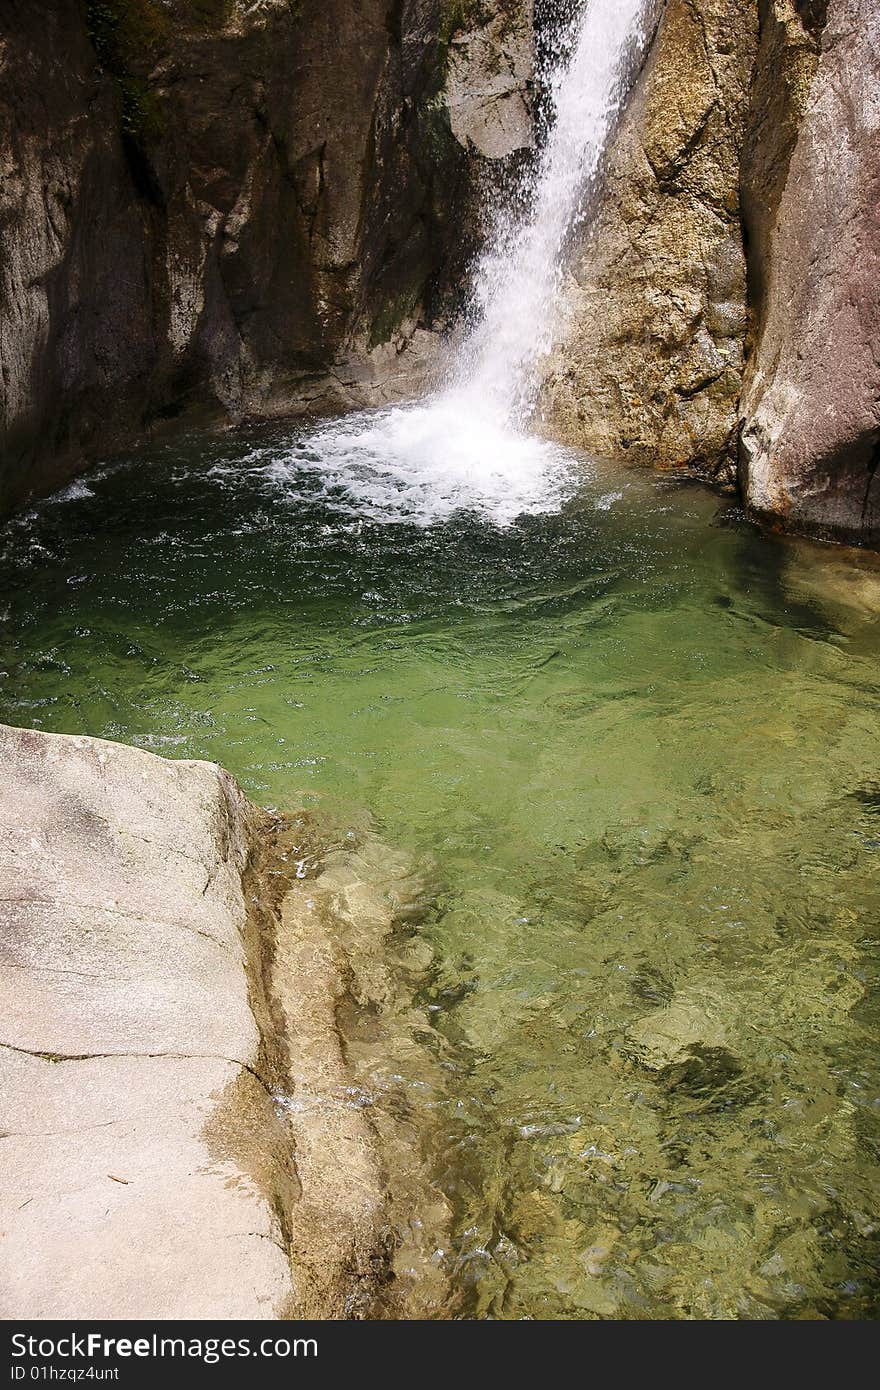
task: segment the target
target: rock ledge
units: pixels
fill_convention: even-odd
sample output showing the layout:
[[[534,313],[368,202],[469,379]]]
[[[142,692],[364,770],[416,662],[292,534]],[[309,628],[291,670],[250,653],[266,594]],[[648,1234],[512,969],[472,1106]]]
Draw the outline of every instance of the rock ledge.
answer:
[[[375,1131],[357,1108],[338,1104],[348,1078],[334,1008],[344,986],[338,944],[320,936],[305,910],[322,902],[305,894],[298,874],[314,875],[321,856],[306,818],[282,822],[253,807],[229,775],[214,764],[172,761],[96,739],[46,734],[0,726],[0,989],[3,999],[0,1057],[5,1157],[0,1252],[0,1313],[7,1318],[211,1318],[344,1317],[364,1314],[384,1273],[381,1240],[385,1193]],[[295,887],[296,912],[284,902]]]

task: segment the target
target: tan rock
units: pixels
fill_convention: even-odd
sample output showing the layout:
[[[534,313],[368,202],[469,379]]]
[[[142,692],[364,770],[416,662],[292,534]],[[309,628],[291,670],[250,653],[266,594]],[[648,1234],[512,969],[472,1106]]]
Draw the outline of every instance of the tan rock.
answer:
[[[683,990],[672,999],[669,1004],[646,1015],[631,1026],[627,1033],[628,1047],[639,1062],[650,1070],[659,1071],[687,1057],[693,1048],[717,1049],[726,1046],[727,1038],[723,1022],[724,1012],[721,1003],[708,992],[699,990]]]
[[[550,432],[597,455],[669,467],[691,466],[733,477],[737,415],[747,317],[745,263],[739,224],[739,153],[745,125],[751,68],[757,40],[757,18],[752,0],[671,0],[609,153],[601,195],[567,287],[566,339],[549,361],[541,407]]]
[[[494,7],[487,22],[456,32],[450,42],[445,92],[452,133],[462,145],[489,159],[498,160],[534,144],[532,115],[527,94],[534,70],[533,0],[508,0]]]
[[[4,729],[0,731],[0,886],[3,1139],[2,1306],[6,1317],[272,1317],[288,1306],[294,1293],[285,1242],[274,1207],[292,1160],[291,1136],[274,1110],[245,968],[243,875],[261,819],[225,773],[211,765],[173,762],[98,741]],[[207,1134],[234,1131],[247,1111],[261,1127],[268,1185],[232,1141],[223,1153]]]

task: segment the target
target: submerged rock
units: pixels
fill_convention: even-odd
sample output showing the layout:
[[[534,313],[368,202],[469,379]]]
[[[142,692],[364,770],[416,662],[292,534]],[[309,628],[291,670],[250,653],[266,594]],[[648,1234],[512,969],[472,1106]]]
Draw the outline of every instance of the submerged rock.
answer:
[[[348,896],[345,931],[333,927],[340,852],[331,883],[321,886],[321,846],[306,821],[283,824],[250,804],[228,774],[213,764],[169,761],[108,742],[0,727],[0,989],[4,1022],[0,1050],[4,1113],[0,1306],[6,1318],[247,1318],[353,1316],[369,1307],[388,1277],[386,1245],[391,1185],[385,1175],[385,1144],[396,1140],[391,1120],[369,1121],[358,1103],[336,1016],[355,970],[364,1004],[380,1013],[393,992],[375,962],[395,921],[395,904],[377,888]],[[410,1216],[427,1189],[409,1195]]]
[[[720,1049],[726,1047],[727,1037],[720,1009],[709,997],[699,994],[680,993],[666,1006],[651,1012],[632,1025],[627,1034],[627,1049],[640,1064],[653,1071],[659,1071],[686,1060],[695,1048],[708,1049]]]

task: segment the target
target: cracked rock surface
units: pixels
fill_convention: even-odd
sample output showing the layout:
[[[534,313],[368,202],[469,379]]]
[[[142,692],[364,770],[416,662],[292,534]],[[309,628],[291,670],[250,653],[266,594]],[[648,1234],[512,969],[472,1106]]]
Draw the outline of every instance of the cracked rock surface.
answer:
[[[686,467],[732,479],[735,471],[737,411],[742,378],[747,317],[746,266],[740,230],[739,165],[758,27],[754,0],[669,0],[644,67],[609,152],[599,204],[578,252],[567,287],[564,343],[549,361],[542,405],[551,432],[594,454],[669,468]]]
[[[265,1318],[275,1316],[292,1297],[291,1271],[274,1200],[292,1149],[263,1080],[261,1036],[250,1001],[242,933],[246,915],[241,879],[258,817],[227,775],[212,765],[172,762],[100,741],[1,729],[0,984],[3,1180],[0,1303],[4,1317],[192,1317]],[[259,1163],[233,1137],[249,1115]]]
[[[251,1318],[352,1316],[352,1280],[365,1307],[379,1273],[384,1187],[373,1131],[356,1109],[329,1104],[318,1151],[309,1145],[311,1113],[329,1092],[345,1094],[347,1075],[334,1012],[345,962],[306,916],[283,909],[303,848],[304,822],[283,823],[252,807],[230,776],[213,764],[168,761],[120,744],[0,727],[0,1082],[3,1176],[0,1198],[0,1314],[8,1318]],[[282,850],[283,835],[296,836],[296,854]],[[370,938],[391,924],[388,910]]]

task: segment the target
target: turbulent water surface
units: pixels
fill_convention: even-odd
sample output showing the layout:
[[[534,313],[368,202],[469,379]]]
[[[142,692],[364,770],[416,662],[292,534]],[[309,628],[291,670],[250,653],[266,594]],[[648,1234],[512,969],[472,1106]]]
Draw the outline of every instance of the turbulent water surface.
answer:
[[[262,804],[317,807],[360,826],[366,808],[384,841],[413,855],[430,881],[430,911],[411,928],[429,972],[420,982],[420,1015],[440,1068],[395,1061],[395,1085],[424,1116],[430,1171],[452,1208],[454,1227],[437,1240],[453,1312],[505,1317],[852,1317],[876,1312],[878,1177],[877,968],[880,844],[878,569],[872,560],[763,537],[714,496],[553,453],[544,481],[484,471],[483,483],[442,462],[414,472],[390,442],[382,463],[376,433],[406,427],[401,415],[346,422],[370,447],[333,453],[336,427],[297,439],[271,432],[170,446],[93,476],[5,529],[0,637],[0,719],[38,728],[107,736],[170,755],[219,759]],[[390,1084],[388,1058],[366,1059],[377,1092]]]

